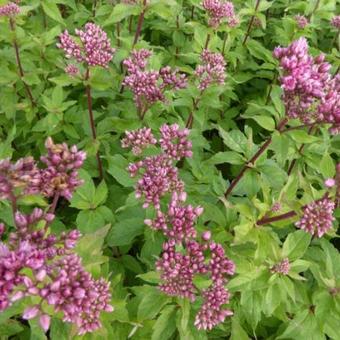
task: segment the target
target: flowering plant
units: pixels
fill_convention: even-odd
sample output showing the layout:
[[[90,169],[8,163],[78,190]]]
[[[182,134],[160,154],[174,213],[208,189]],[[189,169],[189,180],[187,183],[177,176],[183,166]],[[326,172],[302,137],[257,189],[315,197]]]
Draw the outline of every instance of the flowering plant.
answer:
[[[54,1],[0,0],[0,339],[104,340],[312,339],[339,339],[340,309],[339,227],[340,205],[340,146],[339,3],[334,0],[313,1],[219,0],[108,0]]]

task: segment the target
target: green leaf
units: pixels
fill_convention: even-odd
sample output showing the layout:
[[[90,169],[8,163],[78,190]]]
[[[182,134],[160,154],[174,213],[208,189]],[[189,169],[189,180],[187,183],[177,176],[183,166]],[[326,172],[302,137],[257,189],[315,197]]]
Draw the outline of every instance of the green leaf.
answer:
[[[61,15],[57,5],[53,1],[49,0],[42,0],[41,3],[42,6],[44,11],[49,17],[65,26],[65,23]]]
[[[132,243],[135,237],[139,236],[139,235],[143,234],[144,228],[144,222],[139,218],[129,218],[131,219],[126,219],[114,224],[108,236],[107,241],[109,245],[114,246],[119,246],[128,245]]]
[[[0,324],[0,332],[1,336],[8,337],[12,336],[19,333],[23,331],[24,329],[20,323],[18,321],[14,320],[8,320],[3,323]]]
[[[282,252],[282,256],[284,257],[288,257],[290,261],[293,261],[303,256],[310,244],[311,240],[311,235],[301,230],[299,230],[289,234],[285,241],[283,245]]]
[[[61,340],[69,340],[69,335],[71,331],[71,324],[63,322],[63,321],[59,319],[54,317],[52,319],[50,331],[50,336],[52,340],[56,339]]]
[[[206,161],[204,161],[208,164],[213,164],[211,165],[227,163],[232,164],[242,164],[245,162],[243,158],[239,153],[232,151],[226,151],[224,152],[219,152],[215,154],[209,159]]]
[[[325,153],[322,158],[320,163],[320,167],[319,168],[322,175],[326,178],[333,178],[335,175],[335,167],[334,162],[330,155],[327,153]]]
[[[108,193],[108,189],[106,184],[104,180],[103,180],[96,189],[93,202],[96,207],[102,204],[106,201]]]
[[[176,314],[177,310],[175,306],[171,305],[173,306],[167,306],[162,310],[161,314],[153,326],[153,331],[151,340],[166,340],[170,338],[172,336],[176,329]]]
[[[227,132],[222,128],[218,126],[219,133],[223,140],[225,145],[229,147],[232,150],[237,152],[242,153],[244,152],[244,148],[247,144],[247,140],[245,136],[243,135],[241,131],[238,130],[234,130]]]
[[[102,25],[104,27],[108,26],[121,21],[121,20],[132,15],[138,15],[139,13],[139,6],[135,6],[130,4],[124,4],[120,3],[122,4],[116,4],[113,9],[113,10],[110,15],[104,22]]]
[[[320,139],[316,137],[309,135],[306,131],[302,130],[293,130],[286,133],[296,142],[299,143],[309,144],[307,143],[314,143]]]
[[[134,186],[135,182],[135,180],[131,178],[129,174],[127,169],[128,165],[128,161],[122,156],[117,154],[118,155],[106,157],[107,158],[109,165],[108,171],[117,181],[119,183],[125,187],[130,187]]]
[[[249,340],[248,334],[246,332],[241,326],[237,317],[233,316],[232,319],[232,327],[230,340]]]
[[[275,129],[275,122],[273,118],[268,116],[264,116],[257,115],[249,117],[249,118],[255,120],[260,126],[269,131],[274,131]]]
[[[140,321],[148,319],[153,319],[160,311],[163,307],[163,306],[169,302],[169,298],[164,294],[156,288],[154,288],[154,289],[146,293],[143,297],[138,307],[137,315],[137,319]]]
[[[275,63],[271,52],[264,47],[261,43],[253,39],[249,39],[246,45],[251,55],[258,59],[263,60],[269,63]]]

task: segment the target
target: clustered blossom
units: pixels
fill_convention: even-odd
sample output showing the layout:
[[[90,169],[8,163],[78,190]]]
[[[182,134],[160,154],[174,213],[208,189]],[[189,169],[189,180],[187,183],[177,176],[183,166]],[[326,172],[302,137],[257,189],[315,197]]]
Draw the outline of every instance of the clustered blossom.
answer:
[[[204,0],[202,4],[203,7],[207,12],[209,16],[209,25],[216,29],[220,25],[223,20],[226,20],[228,24],[232,27],[237,25],[238,21],[235,15],[233,3],[228,1],[220,0]]]
[[[44,331],[48,330],[50,322],[50,316],[43,311],[47,305],[54,306],[55,312],[63,312],[63,321],[77,324],[79,334],[93,331],[101,326],[99,319],[101,311],[111,311],[109,286],[103,279],[95,280],[82,267],[80,258],[74,254],[73,249],[81,235],[77,230],[61,233],[59,236],[49,233],[48,227],[54,218],[54,214],[44,212],[36,207],[29,215],[16,211],[15,216],[16,231],[9,234],[7,244],[0,242],[0,311],[4,311],[14,302],[25,297],[40,297],[42,301],[39,305],[30,306],[23,312],[23,318],[28,320],[39,316],[39,322]],[[27,274],[27,269],[31,269],[32,275]]]
[[[308,24],[309,23],[307,18],[305,16],[298,14],[297,16],[296,14],[294,18],[296,22],[298,27],[302,29],[306,27]]]
[[[223,308],[229,301],[229,293],[225,286],[229,277],[235,273],[235,265],[226,255],[222,246],[210,240],[212,232],[208,231],[203,232],[199,240],[195,226],[196,220],[203,213],[203,208],[199,206],[186,205],[187,194],[184,190],[184,184],[178,177],[178,171],[174,163],[184,158],[192,156],[191,145],[187,138],[189,133],[188,129],[180,129],[176,123],[172,125],[163,125],[160,129],[160,137],[158,141],[161,150],[160,154],[147,157],[128,166],[131,176],[141,176],[136,185],[136,197],[144,200],[143,208],[152,205],[155,210],[155,219],[145,219],[145,224],[156,230],[161,231],[167,239],[163,245],[163,253],[156,263],[156,268],[160,273],[161,279],[160,290],[170,296],[175,296],[190,299],[193,303],[201,293],[204,300],[200,310],[196,316],[195,324],[198,329],[210,329],[224,321],[227,316],[232,315],[231,311]],[[198,275],[208,275],[212,281],[211,286],[201,292],[195,287],[194,278]],[[141,130],[133,131],[129,140],[123,139],[122,144],[135,147],[133,137],[139,140]],[[166,194],[170,194],[170,200],[165,211],[163,211],[160,202]]]
[[[271,268],[271,272],[273,273],[277,273],[285,275],[289,275],[288,274],[290,270],[290,265],[289,260],[287,257],[280,262],[276,264],[272,267]]]
[[[20,13],[20,8],[16,3],[10,2],[5,5],[0,6],[0,17],[3,16],[12,17]]]
[[[130,58],[124,60],[123,63],[127,70],[127,74],[123,81],[123,85],[129,87],[132,91],[134,95],[134,100],[139,111],[144,114],[150,105],[158,101],[165,101],[164,91],[174,89],[176,90],[184,88],[187,86],[185,74],[179,74],[177,70],[173,70],[168,66],[164,67],[159,70],[147,70],[146,68],[148,64],[148,59],[152,54],[151,52],[145,49],[132,51]]]
[[[134,155],[138,155],[141,154],[144,149],[149,146],[153,145],[157,143],[157,141],[153,135],[151,129],[145,127],[140,129],[132,131],[126,131],[125,133],[126,137],[122,140],[121,144],[123,148],[127,148],[131,147],[134,154]]]
[[[308,52],[308,44],[306,38],[300,38],[286,48],[278,47],[274,49],[274,56],[280,61],[280,65],[283,71],[280,81],[284,92],[283,97],[287,115],[291,118],[298,118],[304,123],[328,123],[332,124],[330,131],[335,134],[340,132],[340,75],[331,76],[330,71],[331,65],[325,62],[325,55],[320,55],[313,58]]]
[[[296,224],[297,227],[309,233],[314,236],[321,237],[332,227],[332,224],[335,219],[333,213],[336,204],[327,197],[320,200],[312,202],[303,208],[303,216]]]
[[[61,196],[67,199],[71,199],[73,191],[82,183],[78,176],[78,169],[81,168],[86,157],[86,153],[82,151],[79,151],[75,145],[69,148],[66,143],[60,144],[55,144],[51,138],[48,138],[45,144],[48,154],[41,157],[41,161],[46,164],[47,168],[43,170],[42,179],[42,190],[45,196],[50,197],[54,196],[57,192]]]
[[[107,68],[110,61],[112,60],[115,49],[111,47],[111,43],[107,35],[98,25],[91,23],[86,23],[84,30],[75,29],[75,34],[79,37],[81,44],[78,43],[72,38],[66,29],[59,37],[60,42],[56,46],[64,50],[66,58],[74,58],[76,61],[85,63],[89,66],[99,66]]]
[[[331,25],[336,28],[339,29],[340,29],[340,15],[336,16],[334,16],[331,21]]]
[[[66,73],[73,77],[79,74],[79,71],[78,67],[72,64],[70,64],[65,67],[65,73]]]
[[[213,84],[223,85],[226,77],[225,73],[225,69],[226,63],[222,54],[210,52],[209,50],[205,49],[201,55],[201,59],[202,63],[196,67],[195,74],[199,79],[199,83],[198,88],[203,91]]]
[[[32,157],[28,157],[24,158],[20,158],[17,162],[13,163],[8,159],[0,160],[0,199],[12,199],[13,191],[17,191],[19,190],[23,192],[23,194],[36,194],[40,192],[41,184],[41,171]]]

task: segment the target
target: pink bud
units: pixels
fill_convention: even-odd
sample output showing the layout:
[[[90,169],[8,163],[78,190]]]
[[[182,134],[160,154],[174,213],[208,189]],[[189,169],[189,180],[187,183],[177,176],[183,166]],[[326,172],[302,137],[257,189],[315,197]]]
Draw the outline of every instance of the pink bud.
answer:
[[[51,319],[49,315],[44,314],[40,316],[39,323],[42,328],[45,331],[43,332],[47,332],[50,326],[50,323]]]
[[[204,233],[203,231],[202,238],[205,242],[206,241],[210,240],[211,236],[211,232],[209,231],[205,231]]]
[[[329,178],[327,179],[326,179],[324,183],[326,187],[330,188],[334,186],[336,183],[334,179],[333,178]]]
[[[34,306],[26,308],[22,316],[23,318],[24,319],[28,320],[34,318],[38,315],[39,311],[40,311],[38,306]]]

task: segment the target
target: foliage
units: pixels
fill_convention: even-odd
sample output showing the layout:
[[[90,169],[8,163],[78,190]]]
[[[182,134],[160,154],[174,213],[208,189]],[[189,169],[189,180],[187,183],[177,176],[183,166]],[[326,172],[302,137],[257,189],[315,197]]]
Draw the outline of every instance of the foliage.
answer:
[[[138,0],[134,1],[94,0],[17,0],[20,12],[8,8],[0,14],[0,160],[33,156],[36,160],[44,151],[44,142],[51,136],[55,142],[78,146],[87,156],[71,195],[30,192],[15,203],[27,215],[36,207],[49,211],[56,208],[54,221],[48,222],[49,232],[59,237],[77,229],[82,235],[74,251],[81,257],[84,268],[97,280],[103,277],[110,282],[113,311],[101,314],[102,328],[80,336],[76,325],[63,322],[61,312],[46,311],[52,318],[47,334],[35,318],[26,321],[21,317],[27,307],[39,303],[36,297],[26,297],[0,312],[0,339],[162,339],[316,339],[339,339],[340,309],[340,245],[337,234],[340,211],[340,165],[339,90],[327,77],[335,79],[340,67],[339,44],[339,2],[335,0],[292,1],[286,0],[233,0],[233,7],[223,8],[202,0]],[[236,272],[223,287],[231,294],[227,308],[234,313],[211,329],[197,329],[194,319],[202,306],[202,293],[193,302],[184,297],[167,295],[158,286],[163,283],[163,276],[156,264],[164,258],[163,245],[171,236],[149,226],[155,212],[152,206],[143,206],[135,194],[138,179],[131,177],[128,170],[141,150],[146,158],[158,155],[160,149],[151,138],[143,144],[146,130],[122,144],[127,132],[149,127],[157,140],[163,137],[160,129],[165,124],[188,129],[191,151],[172,161],[180,181],[184,183],[187,202],[194,207],[200,207],[194,227],[198,239],[205,237],[220,245],[235,266]],[[282,53],[274,50],[279,45],[286,47],[304,36],[308,43],[310,56],[325,54],[325,60],[311,59],[298,81],[307,87],[310,81],[321,74],[326,74],[318,88],[322,92],[334,85],[333,113],[307,120],[313,110],[326,107],[312,89],[294,90],[294,95],[313,100],[311,106],[303,107],[303,114],[294,116],[287,108],[292,102],[282,80],[294,68],[282,67]],[[9,242],[9,234],[15,230],[16,221],[13,215],[13,202],[4,195],[0,186],[0,236],[3,243]],[[80,58],[76,46],[70,53],[68,37],[81,46],[84,33],[93,38],[94,31],[101,38],[82,49]],[[200,294],[213,283],[207,275],[194,275],[193,284]],[[145,66],[142,57],[133,59],[131,51],[149,50]],[[164,211],[172,197],[166,190],[159,205]],[[185,242],[175,249],[178,254],[185,254]],[[132,146],[138,136],[139,143],[132,153],[126,146]],[[317,76],[306,78],[312,66]],[[0,0],[0,6],[8,4],[8,0]],[[0,293],[4,279],[0,276]],[[67,40],[61,44],[60,34]]]

